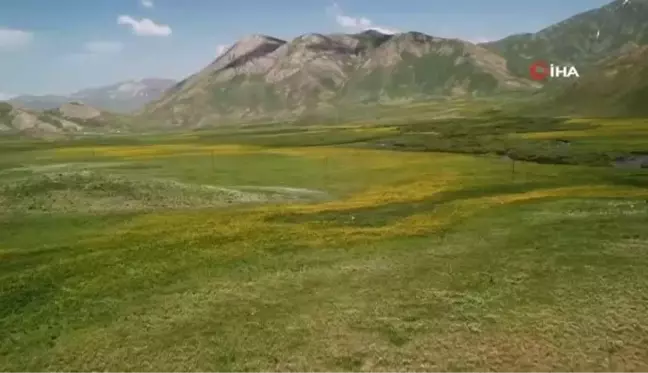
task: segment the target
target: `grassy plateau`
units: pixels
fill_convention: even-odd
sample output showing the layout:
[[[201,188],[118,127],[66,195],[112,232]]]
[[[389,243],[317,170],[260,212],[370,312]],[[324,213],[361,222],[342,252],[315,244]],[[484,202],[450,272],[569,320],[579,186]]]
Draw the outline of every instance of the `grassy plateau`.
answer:
[[[0,138],[0,371],[247,371],[252,370],[329,371],[530,370],[648,371],[648,169],[613,167],[613,162],[648,152],[648,119],[541,119],[507,118],[492,113],[467,119],[434,119],[376,124],[355,122],[343,125],[255,127],[237,131],[227,129],[158,135],[92,138],[53,142]]]

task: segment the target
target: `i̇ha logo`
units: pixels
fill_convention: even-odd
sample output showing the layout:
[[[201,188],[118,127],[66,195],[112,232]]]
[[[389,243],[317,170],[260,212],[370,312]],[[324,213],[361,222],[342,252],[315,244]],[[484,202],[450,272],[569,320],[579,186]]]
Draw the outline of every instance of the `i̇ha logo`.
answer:
[[[544,61],[537,61],[532,63],[529,69],[530,77],[532,80],[541,81],[545,80],[549,78],[565,78],[580,77],[579,73],[575,66],[565,66],[550,64]]]

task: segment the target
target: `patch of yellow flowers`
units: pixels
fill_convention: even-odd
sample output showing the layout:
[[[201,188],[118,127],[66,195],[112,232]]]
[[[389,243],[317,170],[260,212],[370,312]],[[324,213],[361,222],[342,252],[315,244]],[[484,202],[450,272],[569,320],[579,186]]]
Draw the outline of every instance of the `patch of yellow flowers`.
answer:
[[[576,119],[571,119],[566,123],[571,124],[594,124],[596,127],[590,129],[557,131],[537,132],[519,134],[511,135],[514,137],[532,139],[576,138],[599,137],[606,136],[635,134],[639,136],[648,136],[648,120],[633,118],[606,118],[596,119],[578,118]]]
[[[304,247],[319,248],[353,245],[400,237],[431,235],[478,212],[501,205],[557,197],[648,197],[648,191],[640,188],[619,188],[608,186],[574,187],[545,189],[526,192],[448,201],[441,208],[396,219],[383,226],[370,226],[354,225],[353,218],[354,209],[380,206],[392,203],[416,202],[448,189],[449,185],[421,182],[401,186],[400,194],[398,188],[373,189],[353,196],[345,200],[309,205],[266,206],[248,209],[237,209],[228,211],[170,212],[143,215],[117,228],[111,235],[124,238],[126,242],[133,240],[174,244],[209,246],[229,256],[257,250],[284,242]],[[348,213],[348,222],[344,224],[317,221],[295,222],[280,222],[270,218],[287,213],[311,214],[332,211],[342,214]]]
[[[215,210],[158,212],[139,216],[113,229],[107,237],[96,237],[94,244],[122,239],[125,244],[150,243],[212,247],[219,252],[236,255],[274,245],[288,244],[316,248],[348,245],[400,237],[430,235],[478,212],[501,205],[557,197],[647,197],[647,189],[601,185],[540,189],[522,193],[513,193],[445,201],[440,208],[393,219],[384,225],[366,226],[355,224],[353,214],[358,209],[368,209],[394,204],[404,204],[425,201],[442,193],[462,189],[467,176],[461,172],[463,166],[479,167],[480,163],[472,158],[456,155],[436,154],[397,153],[368,150],[329,148],[302,148],[266,149],[234,145],[205,146],[189,145],[160,145],[144,147],[100,147],[102,155],[124,157],[154,156],[195,152],[214,152],[220,154],[273,153],[311,158],[334,157],[337,163],[352,163],[356,167],[377,167],[406,170],[398,174],[402,177],[393,182],[388,179],[359,191],[341,199],[314,204],[272,205]],[[332,212],[348,219],[344,224],[316,220],[289,222],[273,219],[286,214],[313,215]],[[84,151],[77,149],[64,149],[63,152]]]

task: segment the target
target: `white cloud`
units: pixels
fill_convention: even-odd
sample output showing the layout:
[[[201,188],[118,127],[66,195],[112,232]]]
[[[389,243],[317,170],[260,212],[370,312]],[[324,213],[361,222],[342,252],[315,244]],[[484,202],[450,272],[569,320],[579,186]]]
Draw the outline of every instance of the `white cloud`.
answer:
[[[23,46],[29,44],[33,39],[33,33],[21,30],[0,27],[0,49],[5,48],[11,48]]]
[[[372,20],[365,17],[355,17],[344,14],[341,8],[337,3],[333,3],[333,5],[328,9],[328,13],[332,15],[339,26],[350,32],[359,32],[369,30],[374,30],[386,34],[395,34],[400,32],[399,30],[390,27],[375,25]]]
[[[172,31],[169,25],[157,24],[152,20],[147,18],[143,18],[139,20],[127,15],[122,15],[118,17],[117,22],[120,25],[126,25],[130,26],[134,34],[141,36],[167,36],[171,35]]]
[[[372,22],[368,19],[363,17],[359,18],[356,18],[340,14],[336,15],[336,20],[339,25],[346,28],[357,29],[364,29],[370,27]]]
[[[485,43],[490,42],[496,40],[496,38],[492,38],[481,36],[477,36],[479,37],[468,37],[466,40],[475,44]]]
[[[153,0],[140,0],[141,5],[144,7],[149,8],[153,8],[154,6]]]
[[[121,42],[113,41],[92,41],[84,44],[84,50],[90,53],[95,54],[107,54],[118,53],[123,50],[123,45]]]
[[[217,55],[219,56],[226,52],[229,47],[230,49],[231,45],[225,44],[221,44],[217,46]]]

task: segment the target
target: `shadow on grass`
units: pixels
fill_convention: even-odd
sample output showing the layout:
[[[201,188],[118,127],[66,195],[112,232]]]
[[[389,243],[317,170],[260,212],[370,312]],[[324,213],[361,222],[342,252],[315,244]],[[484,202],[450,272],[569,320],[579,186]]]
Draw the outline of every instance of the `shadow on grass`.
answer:
[[[642,171],[631,171],[611,174],[604,176],[604,180],[616,185],[631,186],[633,187],[648,188],[648,171]]]
[[[18,314],[29,308],[36,308],[49,303],[58,289],[58,285],[46,278],[40,278],[36,279],[30,279],[28,282],[8,284],[10,288],[0,293],[0,320],[12,314]]]

